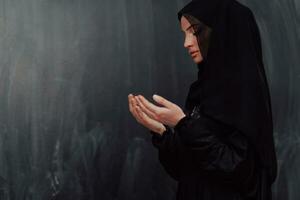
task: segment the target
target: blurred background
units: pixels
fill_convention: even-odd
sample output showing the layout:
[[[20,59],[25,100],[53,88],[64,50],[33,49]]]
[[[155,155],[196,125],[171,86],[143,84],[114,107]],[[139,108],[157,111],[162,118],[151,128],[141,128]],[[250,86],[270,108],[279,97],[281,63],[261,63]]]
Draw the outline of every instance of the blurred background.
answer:
[[[192,61],[183,45],[183,38],[177,18],[177,11],[190,1],[183,0],[0,0],[0,200],[97,200],[140,200],[175,199],[176,183],[168,176],[159,163],[156,149],[152,146],[149,131],[137,123],[129,111],[127,97],[128,93],[141,94],[150,99],[156,93],[183,107],[189,86],[197,77],[197,67]],[[271,90],[276,144],[279,165],[277,182],[273,185],[274,200],[300,200],[300,138],[300,56],[300,0],[239,0],[252,10],[255,15],[261,34],[265,67]]]

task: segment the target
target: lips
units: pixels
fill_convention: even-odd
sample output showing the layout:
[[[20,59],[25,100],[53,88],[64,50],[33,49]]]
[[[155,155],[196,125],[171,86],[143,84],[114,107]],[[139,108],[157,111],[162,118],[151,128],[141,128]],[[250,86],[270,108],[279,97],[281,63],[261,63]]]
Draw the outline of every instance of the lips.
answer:
[[[192,56],[199,51],[193,51],[191,52],[190,53],[191,57]]]

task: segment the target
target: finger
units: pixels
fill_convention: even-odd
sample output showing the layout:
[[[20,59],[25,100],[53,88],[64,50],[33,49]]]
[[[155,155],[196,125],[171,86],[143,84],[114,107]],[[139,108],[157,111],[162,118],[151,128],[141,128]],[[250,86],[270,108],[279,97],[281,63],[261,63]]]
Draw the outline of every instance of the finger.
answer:
[[[141,123],[142,121],[145,125],[149,125],[149,123],[145,123],[149,121],[149,117],[144,113],[142,111],[140,107],[139,106],[135,106],[135,110],[138,116],[141,120]]]
[[[141,108],[138,106],[133,107],[135,108],[135,112],[137,113],[138,117],[138,118],[140,121],[140,123],[148,128],[150,125],[150,119],[146,114],[142,112]]]
[[[157,116],[154,114],[156,113],[154,113],[145,106],[140,99],[141,98],[136,98],[136,99],[138,103],[138,104],[143,112],[151,118],[157,120],[158,120]]]
[[[134,96],[133,95],[129,95],[128,97],[129,103],[129,109],[132,114],[134,111],[134,101],[133,100]]]
[[[156,115],[160,113],[162,110],[162,108],[158,106],[157,106],[150,102],[145,98],[141,95],[138,95],[137,98],[139,98],[145,107],[146,108]]]
[[[129,109],[131,113],[133,109],[132,103],[132,100],[131,100],[133,96],[134,95],[130,94],[128,95],[128,99]]]
[[[142,111],[140,107],[138,106],[136,106],[136,110],[138,114],[140,119],[141,119],[141,123],[145,126],[150,129],[156,129],[156,131],[161,131],[159,130],[160,128],[158,127],[161,127],[162,123],[159,122],[153,119],[152,119],[149,117],[143,112]]]
[[[141,123],[141,121],[139,115],[136,110],[135,106],[136,106],[134,101],[134,97],[132,97],[134,96],[130,97],[130,109],[132,114],[136,120],[137,122]]]
[[[161,96],[154,94],[153,97],[154,100],[158,103],[165,106],[165,107],[170,108],[174,107],[174,103],[173,103],[170,101],[169,101]]]

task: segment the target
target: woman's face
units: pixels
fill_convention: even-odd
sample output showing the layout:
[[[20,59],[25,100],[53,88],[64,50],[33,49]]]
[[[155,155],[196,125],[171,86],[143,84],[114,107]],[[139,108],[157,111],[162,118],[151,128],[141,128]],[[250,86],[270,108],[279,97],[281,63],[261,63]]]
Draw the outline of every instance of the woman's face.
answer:
[[[181,18],[181,28],[182,30],[185,34],[184,47],[188,49],[188,51],[192,58],[194,62],[198,64],[203,60],[198,43],[197,38],[194,34],[195,33],[193,28],[188,20],[183,16]]]

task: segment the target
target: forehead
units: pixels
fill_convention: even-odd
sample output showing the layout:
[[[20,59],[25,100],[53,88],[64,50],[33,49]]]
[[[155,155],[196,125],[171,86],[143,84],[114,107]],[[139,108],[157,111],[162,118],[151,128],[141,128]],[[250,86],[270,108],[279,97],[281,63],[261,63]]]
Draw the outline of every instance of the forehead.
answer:
[[[184,31],[191,26],[191,24],[187,19],[186,17],[182,16],[180,21],[182,30]]]

